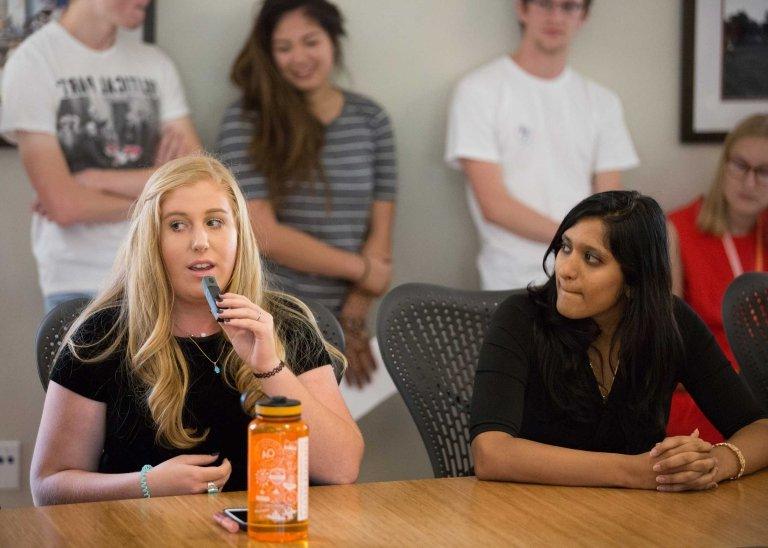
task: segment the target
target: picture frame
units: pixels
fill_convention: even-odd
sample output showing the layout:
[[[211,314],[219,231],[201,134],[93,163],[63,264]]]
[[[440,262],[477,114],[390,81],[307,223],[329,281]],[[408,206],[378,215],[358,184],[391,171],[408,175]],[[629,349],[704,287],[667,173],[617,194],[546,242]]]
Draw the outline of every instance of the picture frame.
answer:
[[[721,143],[729,131],[742,119],[757,112],[768,112],[768,0],[683,0],[681,124],[680,140],[685,143]]]
[[[1,86],[3,69],[12,52],[28,37],[48,22],[59,17],[68,4],[70,0],[1,0],[0,5],[0,84]],[[145,20],[142,28],[128,32],[139,40],[150,43],[155,43],[155,2],[151,2],[147,7]],[[9,147],[13,145],[0,137],[0,147]],[[0,116],[2,116],[2,97],[0,97]]]

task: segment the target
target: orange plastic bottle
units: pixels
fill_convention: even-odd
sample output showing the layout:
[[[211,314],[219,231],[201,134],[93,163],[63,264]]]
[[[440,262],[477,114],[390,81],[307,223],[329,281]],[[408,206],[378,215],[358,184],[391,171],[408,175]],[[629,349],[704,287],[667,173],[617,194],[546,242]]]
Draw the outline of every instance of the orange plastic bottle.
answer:
[[[263,542],[288,542],[306,539],[308,534],[308,427],[301,419],[301,402],[280,396],[259,400],[256,405],[256,418],[250,423],[248,431],[248,535],[250,539]]]

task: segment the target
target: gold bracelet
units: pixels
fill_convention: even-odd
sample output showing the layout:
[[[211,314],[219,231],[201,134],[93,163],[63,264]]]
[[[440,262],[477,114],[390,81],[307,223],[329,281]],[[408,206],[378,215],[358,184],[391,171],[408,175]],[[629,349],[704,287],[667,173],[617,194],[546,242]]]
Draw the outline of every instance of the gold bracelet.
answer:
[[[733,444],[728,442],[715,443],[715,447],[720,446],[726,447],[732,451],[736,456],[739,462],[739,470],[737,474],[727,479],[736,480],[742,476],[744,472],[746,467],[746,463],[745,458],[742,453],[740,449]]]

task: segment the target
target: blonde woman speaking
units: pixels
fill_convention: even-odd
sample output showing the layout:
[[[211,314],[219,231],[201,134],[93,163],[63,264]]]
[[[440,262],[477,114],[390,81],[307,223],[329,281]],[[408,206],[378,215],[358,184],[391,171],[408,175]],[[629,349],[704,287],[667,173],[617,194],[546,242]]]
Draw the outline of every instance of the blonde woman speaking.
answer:
[[[53,367],[31,469],[31,488],[36,505],[211,492],[222,489],[241,490],[246,487],[246,428],[251,417],[241,409],[240,394],[247,391],[246,410],[262,395],[283,395],[301,400],[312,435],[309,470],[312,481],[323,483],[355,482],[363,452],[363,439],[342,400],[330,363],[344,357],[324,340],[305,306],[298,299],[264,290],[258,252],[243,197],[230,172],[214,159],[198,156],[171,161],[153,174],[140,196],[110,284],[76,320]],[[220,321],[213,317],[201,289],[201,277],[214,275],[222,290]]]

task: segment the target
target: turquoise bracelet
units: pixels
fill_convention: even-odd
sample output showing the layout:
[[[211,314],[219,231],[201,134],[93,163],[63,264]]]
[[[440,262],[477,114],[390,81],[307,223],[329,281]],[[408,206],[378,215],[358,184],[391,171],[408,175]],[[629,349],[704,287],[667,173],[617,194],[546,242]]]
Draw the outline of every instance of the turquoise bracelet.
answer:
[[[148,464],[143,466],[140,472],[140,485],[142,492],[144,498],[151,498],[151,493],[147,481],[147,474],[153,467]]]

